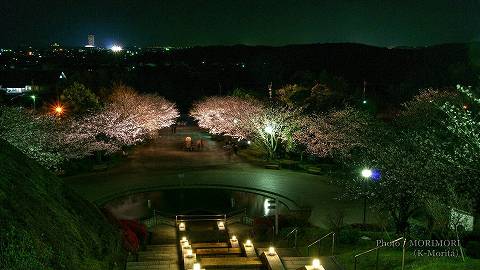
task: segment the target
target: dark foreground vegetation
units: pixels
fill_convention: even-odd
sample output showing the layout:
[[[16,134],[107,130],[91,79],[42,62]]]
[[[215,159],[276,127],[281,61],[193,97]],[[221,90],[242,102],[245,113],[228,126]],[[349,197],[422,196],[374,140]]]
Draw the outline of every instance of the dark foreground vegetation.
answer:
[[[109,223],[98,208],[80,197],[67,187],[61,180],[5,142],[0,140],[0,205],[0,269],[95,269],[123,269],[124,252],[122,248],[121,234],[119,230]]]

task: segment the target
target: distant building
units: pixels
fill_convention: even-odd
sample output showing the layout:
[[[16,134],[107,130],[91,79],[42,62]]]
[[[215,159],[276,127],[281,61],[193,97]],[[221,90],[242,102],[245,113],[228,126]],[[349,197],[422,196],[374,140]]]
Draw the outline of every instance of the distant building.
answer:
[[[6,87],[0,86],[0,90],[4,91],[7,93],[5,94],[10,94],[14,95],[16,94],[20,94],[32,91],[32,87],[31,85],[27,85],[24,87]]]
[[[91,35],[88,35],[88,44],[84,47],[88,47],[91,48],[95,47],[95,36],[93,34],[89,34]]]

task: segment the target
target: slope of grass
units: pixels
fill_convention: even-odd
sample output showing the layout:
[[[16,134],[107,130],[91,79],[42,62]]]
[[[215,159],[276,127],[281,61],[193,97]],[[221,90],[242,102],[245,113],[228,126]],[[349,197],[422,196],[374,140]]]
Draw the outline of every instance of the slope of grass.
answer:
[[[4,141],[0,141],[0,269],[118,269],[123,268],[122,264],[124,256],[121,244],[121,237],[119,231],[110,224],[96,207],[73,192],[61,180],[44,169],[34,161],[28,158],[15,148]]]

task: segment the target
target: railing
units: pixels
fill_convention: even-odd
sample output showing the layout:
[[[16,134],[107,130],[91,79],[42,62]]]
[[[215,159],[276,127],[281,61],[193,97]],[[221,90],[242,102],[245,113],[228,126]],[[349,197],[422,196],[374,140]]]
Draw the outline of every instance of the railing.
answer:
[[[176,215],[175,218],[175,223],[178,224],[179,222],[194,221],[221,221],[226,222],[226,214],[221,214],[217,215]]]
[[[227,217],[226,222],[227,224],[231,224],[239,222],[243,223],[245,216],[246,218],[246,213],[247,209],[245,208],[237,210],[231,212],[226,215]]]
[[[296,227],[288,233],[288,234],[282,239],[287,240],[288,245],[290,246],[290,240],[292,237],[292,236],[294,237],[294,241],[293,246],[295,249],[297,246],[298,229],[298,227]]]
[[[142,218],[140,218],[140,221],[150,228],[150,227],[161,224],[172,226],[175,226],[175,223],[173,219],[174,215],[162,212],[152,209],[152,212],[148,215]]]
[[[357,265],[358,257],[362,256],[371,252],[376,251],[376,262],[375,269],[378,270],[379,252],[380,249],[387,246],[394,246],[395,243],[400,241],[403,240],[402,262],[402,266],[401,269],[403,270],[404,268],[405,257],[406,243],[406,237],[402,237],[387,243],[384,245],[379,246],[358,254],[354,256],[354,270],[358,269],[357,268]]]
[[[307,246],[307,255],[310,256],[310,248],[316,244],[318,243],[318,255],[320,255],[321,249],[321,241],[327,237],[331,235],[332,237],[331,255],[333,256],[334,252],[335,244],[335,232],[331,231],[333,232],[328,233],[325,235],[312,242],[312,243]]]

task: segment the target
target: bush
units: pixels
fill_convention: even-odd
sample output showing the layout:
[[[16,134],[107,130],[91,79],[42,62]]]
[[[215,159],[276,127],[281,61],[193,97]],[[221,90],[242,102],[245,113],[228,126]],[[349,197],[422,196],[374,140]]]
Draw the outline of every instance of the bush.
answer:
[[[138,252],[139,248],[140,247],[138,238],[134,232],[130,229],[127,227],[125,227],[123,231],[123,246],[125,250],[134,254]]]
[[[480,259],[480,241],[470,241],[465,245],[466,253],[467,255],[471,257],[476,259]]]
[[[346,228],[348,229],[344,229],[338,234],[337,238],[340,243],[347,244],[356,244],[361,236],[361,232],[359,229],[351,228]]]
[[[120,220],[121,225],[122,223],[122,227],[124,230],[128,230],[128,229],[135,233],[135,234],[139,240],[143,243],[146,241],[147,233],[147,229],[145,225],[138,222],[139,221],[131,220]]]

